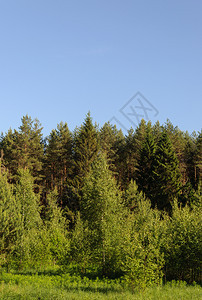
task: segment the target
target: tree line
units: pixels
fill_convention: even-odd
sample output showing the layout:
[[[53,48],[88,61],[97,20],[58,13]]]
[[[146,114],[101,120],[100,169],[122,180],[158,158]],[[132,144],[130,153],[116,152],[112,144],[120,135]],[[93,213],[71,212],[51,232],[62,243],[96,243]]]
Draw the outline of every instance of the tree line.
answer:
[[[89,267],[95,266],[103,276],[123,276],[135,285],[145,285],[171,279],[187,280],[189,282],[200,281],[201,235],[201,176],[202,132],[194,133],[183,132],[169,121],[162,125],[157,121],[154,125],[143,120],[135,130],[131,128],[125,136],[112,124],[106,123],[100,128],[93,122],[89,112],[82,125],[71,132],[66,123],[61,122],[47,137],[43,139],[41,123],[26,115],[21,120],[21,125],[18,130],[9,130],[0,136],[0,266],[11,268],[23,268],[54,264],[67,265],[72,263],[77,264],[84,274]]]

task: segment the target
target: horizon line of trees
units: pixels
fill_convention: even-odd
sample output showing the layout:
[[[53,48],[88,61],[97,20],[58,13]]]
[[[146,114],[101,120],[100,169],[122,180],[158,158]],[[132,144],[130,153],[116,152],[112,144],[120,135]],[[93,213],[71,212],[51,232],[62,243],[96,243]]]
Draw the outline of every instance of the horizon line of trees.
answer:
[[[63,264],[77,263],[84,272],[91,264],[95,265],[104,276],[123,276],[136,286],[158,282],[163,278],[187,280],[189,282],[200,281],[201,251],[201,178],[202,132],[190,134],[175,127],[168,120],[164,126],[157,122],[153,125],[143,120],[135,130],[131,128],[126,136],[113,125],[107,122],[100,128],[93,123],[89,112],[82,125],[71,132],[66,123],[60,122],[47,138],[43,138],[41,123],[27,115],[22,118],[22,123],[18,130],[9,130],[5,134],[1,134],[0,145],[0,265],[21,268],[53,263]]]

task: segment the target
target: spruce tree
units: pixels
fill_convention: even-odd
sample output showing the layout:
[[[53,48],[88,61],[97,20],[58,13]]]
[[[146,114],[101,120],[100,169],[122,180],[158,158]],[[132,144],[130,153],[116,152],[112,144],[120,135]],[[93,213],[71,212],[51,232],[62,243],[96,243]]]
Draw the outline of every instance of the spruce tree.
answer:
[[[187,181],[186,171],[186,167],[184,151],[186,143],[185,137],[184,133],[176,126],[175,128],[173,125],[168,119],[164,127],[164,129],[167,133],[169,137],[173,147],[173,149],[178,160],[179,164],[179,168],[181,175],[181,182],[183,186]]]
[[[19,178],[15,188],[15,195],[17,203],[18,203],[21,215],[21,222],[22,230],[24,231],[29,230],[32,228],[39,228],[39,227],[41,223],[40,211],[41,209],[39,203],[39,195],[35,194],[34,191],[34,179],[29,170],[19,169],[18,172],[18,178]]]
[[[140,161],[141,150],[143,146],[145,140],[146,130],[148,125],[146,124],[145,120],[142,119],[139,125],[134,132],[132,128],[128,131],[128,135],[126,136],[125,155],[124,163],[125,167],[125,188],[130,183],[131,179],[134,180],[138,179],[137,178],[138,168],[139,159]]]
[[[165,129],[162,133],[157,145],[157,148],[155,152],[152,169],[153,183],[151,187],[151,193],[150,198],[152,202],[152,206],[157,206],[160,210],[165,209],[169,211],[171,208],[171,202],[179,195],[181,186],[181,176],[179,168],[179,162],[175,154],[172,144],[168,135]]]
[[[186,132],[185,137],[185,142],[184,155],[186,167],[186,177],[187,181],[191,183],[192,187],[196,189],[196,153],[197,149],[196,144],[196,137],[193,136],[188,134],[190,133]]]
[[[28,169],[18,169],[18,181],[15,187],[15,197],[20,217],[17,244],[16,242],[15,250],[13,256],[13,260],[16,261],[17,268],[32,267],[42,264],[46,260],[47,250],[46,244],[42,240],[42,221],[40,215],[41,209],[39,203],[39,196],[34,193],[34,178],[30,173]]]
[[[130,180],[134,180],[137,169],[137,149],[135,145],[135,133],[132,127],[128,132],[125,138],[125,155],[124,159],[125,169],[125,179],[126,187],[132,181]]]
[[[82,181],[86,176],[90,170],[91,169],[91,165],[96,157],[99,149],[98,138],[98,132],[96,126],[93,125],[91,115],[90,117],[90,112],[89,112],[86,117],[83,124],[75,131],[74,140],[74,145],[73,152],[74,156],[75,172],[75,179],[77,180],[78,184],[82,186]]]
[[[201,131],[198,136],[196,142],[196,183],[198,189],[202,184],[202,131]]]
[[[8,260],[10,255],[11,255],[15,248],[15,246],[18,236],[20,216],[15,198],[13,194],[13,186],[8,183],[7,173],[1,171],[1,164],[0,166],[0,264],[8,264],[9,262]]]
[[[138,187],[135,181],[131,180],[130,184],[129,184],[127,189],[125,190],[124,197],[124,202],[125,206],[129,208],[131,212],[132,211],[135,211],[138,206],[138,202],[139,203],[141,199],[145,199],[143,192],[138,190]]]
[[[48,243],[52,258],[53,258],[55,262],[60,263],[58,264],[64,263],[65,258],[69,249],[68,230],[68,224],[64,216],[63,217],[63,212],[61,208],[59,207],[57,203],[58,195],[56,188],[55,190],[51,192],[47,195],[46,204],[44,208],[44,214],[43,219],[46,231],[46,238],[48,239],[49,243]]]
[[[144,142],[141,148],[138,163],[137,179],[137,183],[139,187],[145,194],[148,198],[152,198],[152,191],[154,187],[155,183],[153,177],[154,167],[154,163],[157,147],[157,146],[152,130],[150,123],[148,127],[147,126]]]
[[[99,133],[100,145],[102,150],[106,155],[110,169],[114,174],[116,177],[117,181],[121,184],[125,180],[124,175],[125,177],[125,139],[123,134],[122,131],[117,129],[116,125],[113,125],[108,122],[104,124]]]
[[[108,167],[106,158],[101,153],[94,163],[91,171],[85,182],[83,189],[83,195],[81,205],[81,213],[82,219],[88,223],[89,229],[91,232],[91,244],[92,254],[95,260],[101,267],[103,274],[108,276],[120,271],[123,257],[123,249],[129,228],[129,224],[127,224],[128,211],[122,203],[120,191],[117,186],[115,179],[113,177],[111,172]]]
[[[91,166],[97,156],[99,150],[98,133],[96,126],[92,124],[92,119],[89,112],[86,117],[83,124],[78,128],[75,129],[73,137],[73,175],[68,181],[66,195],[69,208],[74,211],[79,209],[82,192],[84,181],[91,169]]]

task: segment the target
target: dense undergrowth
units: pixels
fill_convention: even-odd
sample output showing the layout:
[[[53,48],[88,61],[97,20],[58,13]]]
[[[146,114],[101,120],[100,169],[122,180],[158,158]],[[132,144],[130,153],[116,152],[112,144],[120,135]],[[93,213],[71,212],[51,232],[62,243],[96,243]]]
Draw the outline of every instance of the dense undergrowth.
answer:
[[[77,266],[73,266],[65,270],[65,271],[59,268],[49,269],[37,272],[32,270],[28,270],[23,272],[2,272],[0,276],[0,299],[49,299],[121,299],[160,299],[170,299],[174,300],[181,299],[201,299],[202,293],[202,289],[199,285],[193,284],[188,286],[186,282],[180,281],[172,281],[165,284],[141,289],[135,289],[129,285],[124,278],[115,279],[103,278],[96,276],[96,270],[90,270],[85,273],[87,274],[78,274]]]

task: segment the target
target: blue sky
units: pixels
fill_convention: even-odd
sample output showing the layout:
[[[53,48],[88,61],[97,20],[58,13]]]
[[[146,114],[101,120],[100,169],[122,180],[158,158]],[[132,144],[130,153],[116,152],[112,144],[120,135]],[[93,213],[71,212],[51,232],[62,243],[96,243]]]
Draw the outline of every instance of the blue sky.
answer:
[[[44,135],[48,135],[60,121],[66,122],[71,130],[82,123],[86,114],[90,109],[93,119],[101,126],[113,117],[112,123],[121,124],[128,129],[138,121],[131,123],[133,107],[140,116],[140,104],[147,105],[148,118],[153,122],[159,120],[162,125],[168,119],[176,126],[183,130],[194,131],[201,130],[202,90],[202,0],[196,0],[132,0],[84,0],[28,0],[0,0],[0,131],[6,132],[10,127],[14,129],[20,126],[22,116],[28,114],[33,118],[38,118],[44,127]],[[120,111],[128,103],[128,118]],[[144,98],[139,99],[136,95],[138,91]],[[134,100],[129,101],[135,95]],[[157,116],[154,110],[158,111]]]

